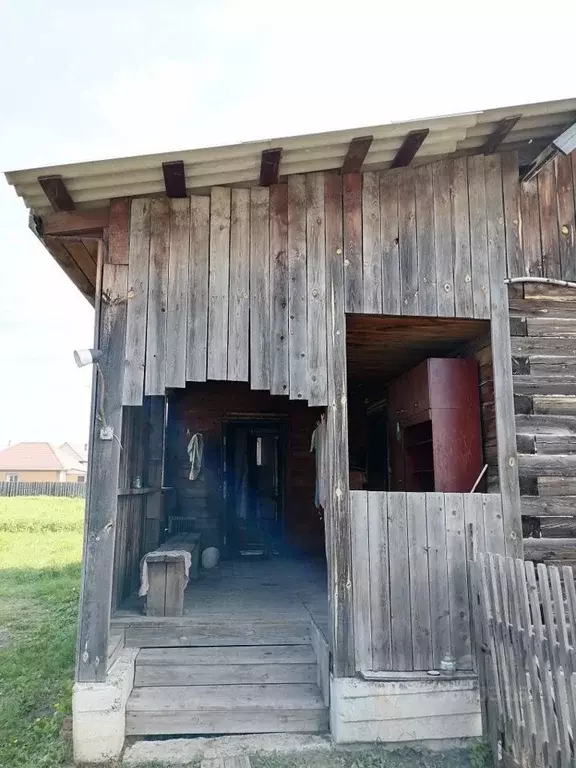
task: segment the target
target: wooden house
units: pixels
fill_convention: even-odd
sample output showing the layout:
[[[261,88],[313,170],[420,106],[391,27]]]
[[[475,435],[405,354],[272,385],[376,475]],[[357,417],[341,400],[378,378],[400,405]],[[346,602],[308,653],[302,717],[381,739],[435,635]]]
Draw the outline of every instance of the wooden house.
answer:
[[[466,560],[483,550],[550,561],[576,559],[576,312],[575,161],[552,142],[576,121],[576,99],[230,146],[15,171],[6,176],[31,211],[31,229],[95,308],[95,348],[101,352],[94,374],[86,527],[74,709],[76,759],[95,762],[119,754],[125,736],[330,730],[335,742],[408,741],[477,736],[481,726]],[[179,561],[161,553],[186,548],[192,564],[185,593]],[[138,598],[141,559],[150,554],[148,598]],[[220,565],[197,570],[200,552],[208,561],[216,548]]]

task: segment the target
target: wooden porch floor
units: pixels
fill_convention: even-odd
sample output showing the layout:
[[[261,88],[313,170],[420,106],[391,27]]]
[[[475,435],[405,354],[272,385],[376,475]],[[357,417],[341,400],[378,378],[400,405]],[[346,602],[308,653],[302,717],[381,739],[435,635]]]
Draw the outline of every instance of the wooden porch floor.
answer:
[[[140,626],[157,626],[171,624],[208,627],[211,623],[220,624],[224,621],[231,626],[251,623],[255,626],[286,624],[303,625],[313,618],[319,629],[328,637],[328,613],[326,565],[323,559],[277,557],[269,560],[244,560],[222,561],[216,569],[201,572],[198,580],[190,581],[185,593],[183,617],[147,617],[144,613],[144,600],[134,596],[127,600],[115,614],[112,620],[113,627]]]

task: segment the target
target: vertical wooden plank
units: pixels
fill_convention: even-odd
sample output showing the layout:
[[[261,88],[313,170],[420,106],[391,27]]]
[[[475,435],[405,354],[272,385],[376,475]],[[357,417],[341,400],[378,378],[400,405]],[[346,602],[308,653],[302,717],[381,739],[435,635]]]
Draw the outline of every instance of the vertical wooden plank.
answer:
[[[490,316],[490,299],[487,232],[486,196],[484,170],[484,157],[480,155],[475,155],[467,158],[469,204],[470,208],[470,239],[474,317],[487,320]]]
[[[554,163],[548,163],[540,171],[537,176],[540,223],[543,275],[546,277],[557,278],[561,277],[558,235],[558,218],[556,189],[555,168]]]
[[[288,271],[288,184],[270,186],[270,270],[271,292],[271,394],[289,394],[289,368],[288,345],[289,332],[288,313],[288,292],[289,288]]]
[[[403,493],[393,492],[388,494],[388,527],[389,547],[394,556],[390,561],[390,592],[392,667],[396,671],[412,670],[413,663],[410,588],[408,575],[409,567],[407,514],[407,495]]]
[[[80,614],[76,660],[76,681],[81,682],[102,682],[106,680],[108,640],[112,594],[115,532],[117,512],[117,496],[120,456],[120,436],[122,432],[122,402],[127,316],[128,266],[104,263],[102,274],[102,299],[99,316],[99,327],[95,332],[97,347],[104,352],[99,364],[106,384],[105,392],[97,383],[91,429],[93,435],[88,471],[89,492],[86,505],[82,578],[80,597]],[[136,247],[147,254],[147,240],[141,236],[148,209],[147,204],[133,207],[135,240],[131,248]],[[100,429],[103,425],[96,421],[96,414],[103,410],[107,426],[111,427],[117,440],[100,440]]]
[[[407,522],[411,627],[413,654],[413,670],[428,670],[432,668],[431,626],[430,607],[428,549],[426,519],[426,495],[418,493],[408,493],[406,497],[407,501]]]
[[[524,562],[534,635],[534,645],[540,681],[540,695],[542,696],[549,748],[549,759],[551,765],[558,764],[557,759],[559,751],[559,735],[555,713],[555,705],[552,688],[548,672],[549,648],[542,618],[542,610],[534,566],[532,562]]]
[[[108,232],[108,257],[109,263],[127,265],[129,260],[130,211],[131,207],[130,198],[124,197],[110,200]]]
[[[225,380],[227,376],[228,320],[230,237],[230,214],[231,192],[229,188],[213,187],[211,191],[210,200],[209,290],[208,325],[208,344],[207,375],[208,379]]]
[[[380,314],[382,310],[382,253],[380,237],[381,231],[380,212],[379,179],[378,172],[367,172],[362,175],[362,239],[363,269],[362,273],[363,287],[363,312],[370,314]]]
[[[169,200],[165,197],[151,200],[150,262],[149,268],[148,302],[146,346],[145,395],[163,395],[165,391],[167,339],[166,328],[166,315],[168,292],[168,279],[170,220]]]
[[[210,197],[191,196],[190,229],[189,297],[188,303],[186,371],[186,378],[190,381],[206,381],[207,373],[208,308],[209,284],[209,249]]]
[[[361,313],[363,309],[362,228],[362,176],[358,174],[346,174],[343,178],[343,211],[344,233],[344,251],[345,311],[351,313]]]
[[[307,280],[308,302],[307,334],[308,338],[308,402],[310,406],[327,406],[326,314],[326,272],[324,198],[324,173],[315,173],[306,175],[307,237]]]
[[[351,540],[351,525],[349,489],[346,340],[343,263],[342,259],[343,235],[340,178],[335,174],[325,174],[325,202],[327,281],[327,349],[329,402],[327,412],[327,450],[329,459],[330,497],[329,509],[330,553],[329,591],[331,607],[333,674],[337,677],[354,676],[354,635],[352,605]]]
[[[355,662],[357,671],[367,671],[373,668],[372,660],[370,580],[369,542],[368,525],[368,493],[363,491],[352,491],[350,495],[350,499],[352,526],[352,564],[353,586],[354,626],[355,650]]]
[[[130,227],[130,244],[128,276],[128,297],[126,335],[126,348],[123,400],[124,405],[141,405],[144,393],[144,375],[146,352],[146,335],[142,330],[146,328],[147,320],[149,259],[150,253],[150,200],[143,198],[132,200]]]
[[[560,277],[565,280],[572,281],[576,278],[576,252],[574,190],[571,158],[560,154],[554,160],[555,166],[558,222],[559,232],[559,243]]]
[[[469,594],[466,552],[464,496],[460,494],[445,494],[446,543],[448,571],[450,625],[451,647],[458,669],[472,669],[471,628]]]
[[[545,633],[547,640],[551,677],[554,693],[554,711],[556,715],[558,726],[558,744],[562,768],[567,768],[572,765],[571,758],[570,737],[568,729],[568,717],[567,704],[560,683],[560,666],[559,645],[557,635],[557,626],[551,597],[548,570],[544,564],[537,564],[538,582],[545,625]]]
[[[418,278],[418,259],[416,235],[416,215],[414,181],[414,171],[409,168],[400,171],[398,175],[398,210],[401,305],[401,315],[419,315]]]
[[[543,276],[542,263],[538,190],[538,182],[536,177],[529,181],[525,181],[520,184],[519,191],[520,220],[521,224],[520,233],[523,258],[522,271],[522,276]]]
[[[484,522],[484,495],[477,493],[464,495],[466,534],[468,540],[467,547],[469,561],[472,560],[478,553],[486,551],[486,546]]]
[[[230,266],[229,301],[229,322],[227,376],[228,381],[249,381],[249,331],[250,295],[250,189],[232,189],[231,194]]]
[[[556,565],[547,568],[550,580],[553,612],[556,631],[556,667],[554,671],[568,729],[574,737],[576,722],[576,710],[575,695],[576,691],[572,686],[572,678],[571,673],[574,669],[575,651],[571,644],[574,640],[573,635],[575,628],[567,626],[565,602],[559,570]],[[569,598],[568,585],[566,585],[567,603]],[[566,744],[569,753],[570,745]]]
[[[372,670],[392,670],[391,653],[390,583],[389,578],[389,562],[391,554],[388,542],[388,530],[387,493],[372,491],[368,493],[368,537],[370,572],[371,633],[372,649]]]
[[[270,301],[269,246],[269,189],[265,187],[253,187],[251,191],[250,210],[250,371],[251,389],[270,389]]]
[[[506,259],[500,158],[497,154],[486,157],[486,204],[488,224],[488,246],[490,265],[491,334],[496,424],[498,447],[498,469],[504,516],[505,554],[514,557],[522,556],[522,534],[515,423],[508,302],[508,292],[504,281],[506,276]]]
[[[494,554],[505,555],[505,539],[501,497],[495,494],[488,494],[483,496],[483,506],[484,530],[486,551]]]
[[[470,240],[470,224],[467,163],[466,157],[452,159],[451,167],[451,186],[452,190],[451,201],[454,244],[454,293],[455,317],[474,318]]]
[[[444,495],[440,493],[426,494],[426,523],[427,527],[430,591],[431,633],[433,668],[439,669],[442,659],[446,654],[451,652],[450,637],[448,574],[445,521]]]
[[[506,241],[507,263],[507,277],[516,277],[524,275],[524,270],[521,250],[520,233],[519,188],[519,175],[518,156],[517,152],[506,152],[501,155],[502,169],[502,177]]]
[[[190,200],[186,198],[170,200],[170,239],[167,317],[166,387],[184,388],[186,384],[186,352],[189,285],[190,215]]]
[[[397,315],[401,314],[399,242],[398,205],[398,173],[380,173],[381,232],[382,256],[382,310],[383,314]]]
[[[307,305],[306,294],[307,286],[306,263],[306,206],[305,177],[301,175],[290,175],[288,181],[288,254],[289,288],[288,304],[289,310],[289,355],[290,399],[308,399],[307,317]]]
[[[511,561],[516,574],[516,580],[518,587],[517,603],[519,616],[519,624],[524,630],[523,635],[524,649],[526,664],[525,668],[530,680],[530,696],[532,705],[533,745],[536,761],[541,761],[545,763],[548,758],[549,748],[548,726],[543,708],[543,696],[541,690],[542,681],[536,661],[537,656],[536,651],[533,625],[530,614],[530,608],[523,560],[516,559]]]
[[[434,210],[434,223],[436,250],[436,280],[438,311],[439,316],[454,316],[454,252],[451,189],[450,185],[452,172],[451,160],[442,160],[433,164]]]
[[[422,316],[434,317],[438,314],[436,275],[435,226],[434,206],[433,173],[431,163],[416,168],[414,172],[418,265],[418,278],[419,312]]]

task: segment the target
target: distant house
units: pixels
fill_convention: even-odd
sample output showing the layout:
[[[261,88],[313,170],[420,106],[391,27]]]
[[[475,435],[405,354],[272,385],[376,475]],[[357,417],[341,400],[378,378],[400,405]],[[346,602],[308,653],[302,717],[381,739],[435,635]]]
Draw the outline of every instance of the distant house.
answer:
[[[77,460],[86,467],[88,460],[88,447],[86,443],[73,443],[65,442],[60,446],[60,450],[64,451]]]
[[[80,446],[64,443],[60,448],[47,442],[20,442],[0,451],[0,482],[85,482],[86,476],[86,459],[76,451]]]

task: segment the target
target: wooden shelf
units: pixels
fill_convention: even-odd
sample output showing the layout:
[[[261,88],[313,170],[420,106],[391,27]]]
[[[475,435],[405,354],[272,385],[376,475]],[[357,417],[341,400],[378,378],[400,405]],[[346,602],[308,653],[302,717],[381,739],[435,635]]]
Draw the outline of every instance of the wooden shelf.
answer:
[[[145,488],[138,488],[118,489],[118,496],[134,496],[145,495],[161,491],[160,489],[147,487]]]

